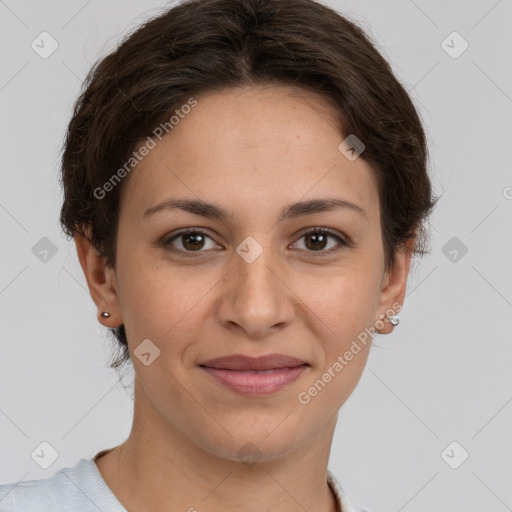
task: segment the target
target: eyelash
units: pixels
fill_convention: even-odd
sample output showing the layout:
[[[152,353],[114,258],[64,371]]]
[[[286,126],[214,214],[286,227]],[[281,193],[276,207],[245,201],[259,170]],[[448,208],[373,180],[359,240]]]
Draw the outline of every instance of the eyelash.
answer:
[[[308,250],[304,251],[311,257],[315,258],[331,254],[340,250],[345,247],[351,246],[350,244],[339,236],[336,232],[328,228],[322,227],[315,227],[306,232],[302,233],[298,240],[308,235],[317,234],[327,235],[337,240],[339,244],[337,247],[326,250],[320,250],[316,251]],[[170,237],[164,240],[163,244],[167,249],[181,254],[186,257],[196,257],[196,253],[206,252],[202,250],[194,251],[188,251],[172,247],[171,243],[180,237],[185,235],[198,234],[206,237],[212,239],[209,235],[200,229],[190,228],[186,228],[175,233]]]

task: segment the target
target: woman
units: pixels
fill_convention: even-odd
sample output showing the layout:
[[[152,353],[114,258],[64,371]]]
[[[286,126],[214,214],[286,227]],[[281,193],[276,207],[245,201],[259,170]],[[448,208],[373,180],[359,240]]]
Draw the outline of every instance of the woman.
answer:
[[[135,371],[133,427],[127,440],[49,478],[0,487],[0,510],[63,510],[234,511],[364,511],[352,502],[327,467],[338,412],[360,380],[375,333],[388,334],[397,326],[412,256],[426,252],[425,221],[435,204],[426,167],[427,152],[423,127],[410,98],[362,30],[332,10],[311,0],[190,0],[145,23],[91,70],[69,125],[62,160],[63,205],[60,219],[66,234],[75,238],[78,256],[102,324],[112,330],[124,353],[116,364],[131,361]]]

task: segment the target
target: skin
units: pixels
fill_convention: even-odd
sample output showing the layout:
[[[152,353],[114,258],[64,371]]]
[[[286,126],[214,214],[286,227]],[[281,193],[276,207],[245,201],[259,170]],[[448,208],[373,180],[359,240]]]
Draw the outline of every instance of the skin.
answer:
[[[95,461],[108,486],[128,510],[149,511],[286,511],[335,512],[335,502],[326,482],[327,467],[338,411],[358,383],[368,357],[370,342],[305,406],[296,397],[310,387],[350,346],[357,337],[397,304],[403,304],[411,251],[398,252],[395,267],[385,270],[377,186],[372,168],[361,157],[352,162],[337,149],[343,138],[337,117],[325,97],[281,85],[267,85],[218,91],[197,97],[198,105],[141,161],[123,185],[118,236],[116,269],[110,269],[85,237],[75,236],[79,259],[98,310],[98,320],[107,327],[125,326],[136,377],[134,419],[129,439]],[[198,367],[199,362],[216,357],[238,353],[257,356],[276,352],[297,357],[311,365],[292,385],[265,397],[245,397],[227,389]],[[206,200],[233,212],[233,216],[221,221],[177,209],[161,211],[144,219],[144,211],[170,197]],[[349,209],[332,209],[278,222],[278,215],[286,205],[315,198],[339,198],[356,204],[365,211],[364,215]],[[195,251],[187,237],[176,238],[167,249],[164,243],[174,232],[187,227],[196,228],[208,235]],[[235,248],[250,235],[264,250],[251,264],[240,257]],[[147,367],[132,352],[147,338],[160,349],[160,355]],[[323,245],[303,235],[324,225],[352,244],[346,247],[330,236]],[[256,446],[262,458],[253,467],[242,464],[237,453],[248,442]],[[387,321],[379,333],[389,334],[394,327]],[[112,314],[107,320],[99,315],[106,310]]]

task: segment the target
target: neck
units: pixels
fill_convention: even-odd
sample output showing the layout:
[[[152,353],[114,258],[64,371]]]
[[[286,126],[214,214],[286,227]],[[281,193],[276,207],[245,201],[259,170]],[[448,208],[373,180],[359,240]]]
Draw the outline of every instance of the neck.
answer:
[[[126,509],[133,510],[167,512],[179,510],[194,512],[226,512],[238,510],[249,512],[271,511],[276,512],[304,511],[315,512],[337,512],[336,502],[327,484],[327,467],[337,414],[307,443],[271,460],[261,460],[254,463],[223,458],[204,449],[193,442],[182,432],[163,418],[147,400],[138,401],[139,386],[136,378],[134,420],[129,437],[125,442],[97,459],[96,464],[105,481]]]

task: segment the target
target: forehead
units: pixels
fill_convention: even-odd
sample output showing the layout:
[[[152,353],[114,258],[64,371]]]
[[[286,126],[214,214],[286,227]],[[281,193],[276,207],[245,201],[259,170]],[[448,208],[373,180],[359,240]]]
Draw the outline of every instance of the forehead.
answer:
[[[255,86],[216,91],[195,97],[197,104],[186,116],[182,114],[170,133],[161,139],[136,166],[124,188],[123,194],[132,200],[128,202],[140,211],[172,195],[201,198],[225,205],[229,209],[235,210],[277,203],[289,203],[326,194],[339,196],[360,205],[371,214],[378,204],[378,193],[373,169],[361,157],[351,162],[338,150],[343,137],[340,117],[333,105],[322,96],[301,89],[276,85],[267,87]]]

